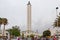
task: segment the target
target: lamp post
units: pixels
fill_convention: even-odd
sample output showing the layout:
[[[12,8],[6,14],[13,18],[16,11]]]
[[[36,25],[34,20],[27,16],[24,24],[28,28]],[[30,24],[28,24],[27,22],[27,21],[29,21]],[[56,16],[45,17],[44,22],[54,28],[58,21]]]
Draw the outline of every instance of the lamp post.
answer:
[[[58,7],[56,7],[56,16],[58,17],[58,13],[57,15],[58,11]],[[58,26],[58,18],[57,19],[57,28]]]
[[[58,18],[57,19],[57,31],[56,29],[57,35],[57,40],[58,38]],[[58,17],[58,14],[57,15],[58,11],[58,7],[56,7],[56,16]]]

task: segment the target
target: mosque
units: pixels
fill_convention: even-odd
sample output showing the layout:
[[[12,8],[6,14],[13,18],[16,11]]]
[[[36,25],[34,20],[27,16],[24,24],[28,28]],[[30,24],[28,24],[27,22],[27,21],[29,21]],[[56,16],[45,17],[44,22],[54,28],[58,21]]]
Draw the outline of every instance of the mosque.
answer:
[[[22,34],[23,32],[25,36],[33,34],[39,36],[37,35],[41,35],[37,32],[34,32],[31,27],[32,27],[32,22],[31,13],[32,15],[31,10],[32,10],[31,6],[32,6],[30,2],[31,1],[28,1],[27,6],[27,30],[21,32]],[[56,32],[55,28],[54,30],[51,30],[52,35],[54,35]],[[2,30],[0,30],[0,36],[2,36]],[[5,31],[5,37],[6,35],[7,31],[6,33]],[[59,32],[59,34],[60,34],[60,33]]]

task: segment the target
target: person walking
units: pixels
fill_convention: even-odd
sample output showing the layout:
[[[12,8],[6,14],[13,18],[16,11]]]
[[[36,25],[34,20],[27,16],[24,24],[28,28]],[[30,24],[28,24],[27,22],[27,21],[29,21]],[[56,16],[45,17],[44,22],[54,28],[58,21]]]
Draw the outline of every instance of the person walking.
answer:
[[[20,37],[17,37],[17,40],[20,40]]]
[[[59,40],[54,36],[53,40]]]

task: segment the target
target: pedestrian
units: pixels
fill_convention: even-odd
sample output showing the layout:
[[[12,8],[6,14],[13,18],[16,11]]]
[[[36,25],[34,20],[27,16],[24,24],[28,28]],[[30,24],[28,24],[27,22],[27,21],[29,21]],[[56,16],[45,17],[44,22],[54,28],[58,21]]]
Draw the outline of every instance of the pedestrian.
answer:
[[[41,40],[47,40],[46,37],[42,37]]]
[[[30,38],[33,40],[34,40],[34,37]]]
[[[17,40],[20,40],[20,37],[17,37]]]
[[[54,35],[53,40],[58,40]]]

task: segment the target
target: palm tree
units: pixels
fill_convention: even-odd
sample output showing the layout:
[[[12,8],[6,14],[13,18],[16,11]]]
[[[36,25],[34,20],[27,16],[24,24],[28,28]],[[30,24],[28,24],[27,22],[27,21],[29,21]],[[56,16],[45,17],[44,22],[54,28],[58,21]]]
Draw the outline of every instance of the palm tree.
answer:
[[[53,25],[55,27],[60,27],[60,16],[58,16],[58,19],[57,17]]]
[[[58,31],[60,27],[60,16],[58,16],[55,21],[53,25],[53,26],[57,28],[56,31],[56,33],[55,36],[56,34],[58,39],[58,36],[60,32],[60,31]]]
[[[2,18],[0,18],[0,27],[1,29],[2,22]]]
[[[2,23],[4,26],[3,31],[3,35],[4,37],[5,29],[5,25],[8,24],[8,20],[6,18],[2,18]]]

